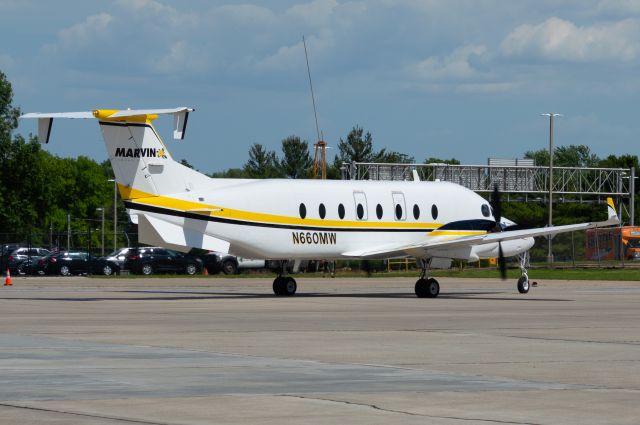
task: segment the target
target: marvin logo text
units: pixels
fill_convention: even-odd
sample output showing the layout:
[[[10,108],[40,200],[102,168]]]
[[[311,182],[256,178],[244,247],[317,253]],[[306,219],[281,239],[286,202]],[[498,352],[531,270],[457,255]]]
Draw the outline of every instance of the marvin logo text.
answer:
[[[115,157],[132,158],[162,158],[166,159],[167,157],[164,149],[150,148],[127,148],[117,147],[115,153]]]

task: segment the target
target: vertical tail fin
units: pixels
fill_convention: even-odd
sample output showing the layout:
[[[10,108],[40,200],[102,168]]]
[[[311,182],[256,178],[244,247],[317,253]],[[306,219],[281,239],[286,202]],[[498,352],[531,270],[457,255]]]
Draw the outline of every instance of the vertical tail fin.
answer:
[[[48,143],[53,118],[94,118],[98,119],[118,186],[123,199],[130,199],[184,192],[195,191],[205,186],[210,178],[175,161],[172,157],[152,123],[161,114],[174,114],[174,138],[180,139],[184,138],[188,116],[193,109],[183,107],[172,109],[125,110],[97,110],[90,112],[56,113],[35,113],[25,114],[21,118],[39,118],[40,142]]]

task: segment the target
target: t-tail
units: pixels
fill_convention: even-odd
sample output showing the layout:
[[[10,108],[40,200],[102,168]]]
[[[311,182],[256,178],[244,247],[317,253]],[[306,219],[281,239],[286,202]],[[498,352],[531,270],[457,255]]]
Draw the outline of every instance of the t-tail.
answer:
[[[189,114],[194,109],[183,107],[172,109],[123,110],[110,110],[102,109],[89,112],[51,113],[33,113],[25,114],[20,118],[38,118],[38,137],[41,143],[48,143],[54,118],[97,119],[99,123],[121,197],[126,200],[195,191],[206,188],[210,178],[175,161],[153,125],[153,121],[161,114],[171,114],[174,118],[174,126],[173,137],[180,140],[184,138]]]

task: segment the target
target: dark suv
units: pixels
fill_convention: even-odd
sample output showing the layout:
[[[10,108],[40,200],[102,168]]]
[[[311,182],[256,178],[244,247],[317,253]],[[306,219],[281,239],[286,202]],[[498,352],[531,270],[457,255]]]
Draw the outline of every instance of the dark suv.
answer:
[[[51,254],[49,250],[43,248],[25,247],[19,247],[9,254],[7,258],[7,263],[8,267],[12,273],[16,273],[22,275],[27,274],[34,265],[37,264],[38,260]]]
[[[37,264],[37,272],[40,274],[46,274],[50,275],[59,274],[63,276],[68,276],[72,274],[82,274],[89,273],[92,265],[92,258],[87,252],[77,251],[62,251],[40,259]]]
[[[157,272],[172,273],[185,273],[189,275],[193,275],[202,271],[203,263],[201,259],[194,256],[177,252],[169,249],[158,247],[139,247],[141,248],[131,249],[124,263],[124,268],[131,272],[146,275],[150,275]]]

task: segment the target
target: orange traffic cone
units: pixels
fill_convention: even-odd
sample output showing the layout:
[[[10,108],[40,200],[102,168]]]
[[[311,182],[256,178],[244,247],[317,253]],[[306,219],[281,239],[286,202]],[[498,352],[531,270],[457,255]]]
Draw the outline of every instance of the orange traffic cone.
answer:
[[[12,285],[11,280],[10,272],[9,268],[7,268],[5,282],[5,286],[10,286]]]
[[[205,276],[209,276],[208,270],[207,267],[203,267],[203,275]]]

